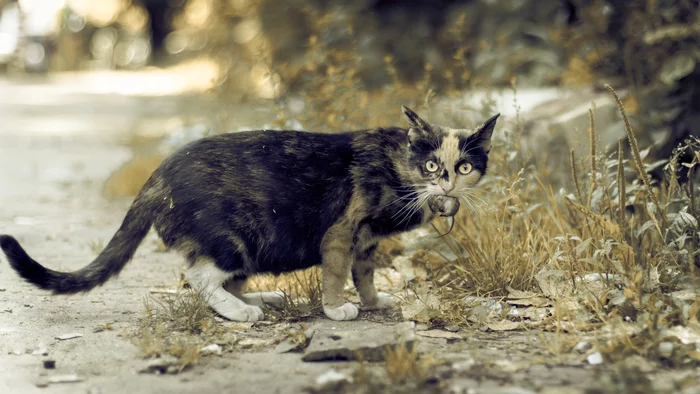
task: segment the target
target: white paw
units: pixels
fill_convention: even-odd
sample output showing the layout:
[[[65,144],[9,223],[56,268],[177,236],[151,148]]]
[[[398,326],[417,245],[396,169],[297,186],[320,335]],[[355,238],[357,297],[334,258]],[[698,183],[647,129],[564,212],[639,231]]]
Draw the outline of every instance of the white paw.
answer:
[[[284,293],[280,291],[273,291],[269,292],[261,292],[247,293],[242,296],[243,299],[247,304],[262,307],[266,305],[270,305],[279,308],[283,308],[286,301]]]
[[[389,293],[379,292],[377,295],[378,299],[376,305],[366,305],[368,306],[363,305],[363,309],[370,310],[375,310],[389,308],[395,305],[396,301]]]
[[[252,322],[264,320],[264,313],[260,307],[251,305],[246,305],[236,306],[232,308],[218,307],[216,305],[212,308],[222,316],[231,321],[244,322]]]
[[[378,292],[378,301],[376,307],[376,308],[380,309],[389,308],[395,305],[396,301],[395,300],[390,294],[382,292]]]
[[[331,319],[336,321],[353,320],[357,317],[358,313],[358,308],[354,304],[350,303],[345,303],[339,307],[335,308],[324,307],[324,312],[327,317]]]

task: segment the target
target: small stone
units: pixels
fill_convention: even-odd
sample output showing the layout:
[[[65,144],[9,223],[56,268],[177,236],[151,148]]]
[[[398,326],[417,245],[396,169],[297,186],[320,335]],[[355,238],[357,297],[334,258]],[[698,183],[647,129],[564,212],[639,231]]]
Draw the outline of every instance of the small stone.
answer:
[[[414,349],[417,343],[414,330],[415,324],[411,322],[405,322],[391,326],[359,331],[347,331],[317,332],[302,359],[304,361],[355,360],[361,359],[365,361],[381,361],[385,360],[387,348],[394,348],[404,346],[410,349]]]
[[[447,331],[452,332],[459,332],[460,330],[459,326],[455,325],[447,325],[443,328]]]
[[[176,357],[169,355],[165,355],[158,358],[153,359],[149,360],[144,368],[139,371],[142,373],[160,373],[160,374],[168,372],[170,367],[178,367],[178,360]]]
[[[83,334],[79,333],[67,333],[69,334],[58,335],[60,336],[55,336],[55,339],[62,340],[67,340],[77,338],[79,338],[83,336]]]
[[[286,339],[278,344],[275,348],[275,352],[279,354],[283,353],[292,352],[297,352],[301,351],[307,347],[311,340],[316,330],[312,328],[309,328],[304,331]]]
[[[437,330],[429,330],[416,332],[416,335],[429,338],[435,338],[444,339],[450,342],[450,341],[463,340],[464,338],[463,336],[454,332],[445,331],[441,330]]]
[[[201,354],[204,355],[212,354],[215,355],[221,355],[222,353],[222,347],[215,343],[202,347],[200,350]]]
[[[320,386],[325,386],[337,384],[343,382],[352,382],[352,377],[344,373],[339,372],[335,370],[330,370],[318,376],[316,380],[316,384]]]
[[[658,347],[659,353],[662,357],[666,358],[670,358],[672,356],[674,349],[674,344],[668,341],[664,341],[659,343]]]
[[[603,357],[601,353],[602,352],[596,352],[587,356],[587,362],[592,365],[598,365],[603,363]]]
[[[467,359],[461,360],[456,362],[452,364],[452,369],[458,372],[467,371],[471,369],[476,363],[474,359],[473,358],[469,358]]]
[[[48,354],[48,350],[45,345],[40,343],[37,347],[37,348],[32,351],[31,353],[32,355],[43,356],[47,356]]]
[[[578,351],[576,352],[582,353],[586,351],[591,348],[592,348],[592,344],[590,342],[586,341],[580,341],[574,346],[573,350]]]
[[[48,359],[43,361],[43,365],[45,369],[55,369],[56,363],[56,361],[54,360]]]
[[[84,380],[78,376],[74,374],[70,374],[72,375],[62,375],[50,376],[47,380],[49,384],[66,383],[71,383],[80,382]]]
[[[47,379],[43,377],[40,377],[35,383],[36,386],[40,388],[44,388],[49,386],[49,383]]]
[[[262,339],[258,338],[245,338],[237,342],[238,346],[244,349],[254,349],[263,347],[271,344],[271,340]]]

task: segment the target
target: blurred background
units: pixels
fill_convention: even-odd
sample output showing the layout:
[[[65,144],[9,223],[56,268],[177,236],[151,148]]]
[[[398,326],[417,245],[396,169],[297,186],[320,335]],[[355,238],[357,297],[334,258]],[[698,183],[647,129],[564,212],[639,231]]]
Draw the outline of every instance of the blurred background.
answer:
[[[203,135],[246,128],[273,127],[338,130],[400,124],[399,104],[415,106],[434,122],[474,123],[495,110],[505,113],[509,131],[520,130],[524,147],[546,149],[552,167],[566,162],[571,147],[585,152],[588,109],[594,104],[602,146],[612,145],[625,133],[612,98],[602,87],[607,82],[621,93],[642,147],[652,146],[650,157],[668,158],[679,143],[698,132],[700,121],[700,0],[352,0],[0,0],[0,114],[6,117],[4,129],[11,132],[84,128],[95,130],[108,128],[128,140],[133,151],[158,140],[158,147],[142,150],[157,157],[178,145]]]

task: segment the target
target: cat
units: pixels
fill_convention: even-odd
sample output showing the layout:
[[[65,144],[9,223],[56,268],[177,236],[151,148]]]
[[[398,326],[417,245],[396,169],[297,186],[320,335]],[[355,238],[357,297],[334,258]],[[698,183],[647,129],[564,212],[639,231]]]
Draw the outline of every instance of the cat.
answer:
[[[131,258],[152,226],[166,246],[182,253],[188,262],[187,279],[193,288],[205,295],[211,308],[225,318],[235,321],[255,321],[264,319],[263,304],[281,305],[285,297],[279,292],[242,293],[247,277],[265,273],[277,274],[322,265],[322,309],[328,318],[339,321],[356,319],[359,310],[353,303],[345,302],[343,290],[350,273],[364,309],[387,308],[395,303],[390,295],[376,292],[372,256],[380,239],[426,224],[438,214],[453,216],[459,208],[459,204],[486,173],[493,132],[498,115],[493,116],[475,129],[455,129],[427,123],[408,107],[401,107],[408,120],[408,128],[393,127],[331,134],[296,131],[246,131],[203,138],[181,148],[163,161],[136,196],[117,232],[92,263],[74,272],[59,272],[44,267],[30,257],[12,236],[0,234],[0,245],[13,269],[28,282],[57,294],[69,294],[89,291],[118,274]]]

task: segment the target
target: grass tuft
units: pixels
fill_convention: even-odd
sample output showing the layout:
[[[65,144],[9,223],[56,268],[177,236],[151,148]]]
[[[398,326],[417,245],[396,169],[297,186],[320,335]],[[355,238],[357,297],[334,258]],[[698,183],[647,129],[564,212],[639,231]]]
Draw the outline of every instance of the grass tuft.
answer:
[[[399,383],[404,383],[410,381],[416,381],[418,382],[427,378],[430,371],[438,362],[430,355],[420,355],[417,350],[417,346],[411,345],[403,344],[392,348],[388,346],[386,353],[385,369],[388,376],[392,381]]]

